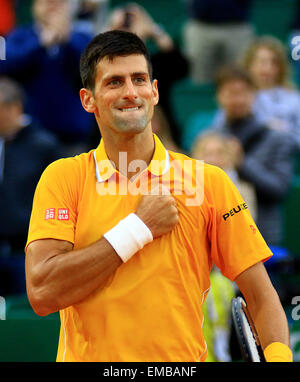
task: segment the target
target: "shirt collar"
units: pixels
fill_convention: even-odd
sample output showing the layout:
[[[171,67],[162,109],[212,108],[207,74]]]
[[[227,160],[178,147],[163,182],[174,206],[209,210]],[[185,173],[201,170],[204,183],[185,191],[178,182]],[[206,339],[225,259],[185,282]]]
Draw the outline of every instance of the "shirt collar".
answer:
[[[110,178],[113,174],[117,172],[114,163],[108,158],[106,153],[103,139],[101,139],[99,146],[95,149],[93,154],[95,163],[95,167],[96,177],[98,182],[104,182]],[[163,175],[169,171],[170,165],[169,154],[157,136],[153,133],[155,144],[155,149],[153,157],[148,167],[148,171],[152,174],[156,176]]]

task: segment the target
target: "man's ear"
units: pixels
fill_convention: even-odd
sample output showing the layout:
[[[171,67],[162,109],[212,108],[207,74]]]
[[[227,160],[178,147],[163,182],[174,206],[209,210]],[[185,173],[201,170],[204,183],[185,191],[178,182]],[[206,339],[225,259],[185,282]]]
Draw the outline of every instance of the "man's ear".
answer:
[[[154,105],[157,105],[159,100],[159,95],[157,81],[156,79],[154,80],[153,80],[152,84],[152,88],[154,99]]]
[[[80,90],[80,97],[82,105],[85,110],[90,113],[95,113],[96,109],[95,101],[92,90],[84,88],[83,88],[81,89]]]

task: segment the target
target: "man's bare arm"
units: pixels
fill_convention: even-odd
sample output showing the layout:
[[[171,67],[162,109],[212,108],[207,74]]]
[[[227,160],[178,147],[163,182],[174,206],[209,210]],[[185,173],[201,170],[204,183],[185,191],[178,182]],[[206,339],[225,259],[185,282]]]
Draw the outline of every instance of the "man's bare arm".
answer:
[[[277,293],[273,286],[265,269],[263,263],[259,262],[242,273],[235,280],[246,301],[250,314],[254,322],[263,350],[272,342],[279,342],[289,346],[289,332],[288,325],[285,313],[283,309]]]
[[[70,242],[51,239],[36,240],[28,245],[26,257],[26,275],[27,291],[30,303],[37,314],[46,315],[80,302],[86,298],[95,290],[104,286],[108,279],[123,262],[114,249],[105,238],[101,238],[96,242],[85,248],[73,250],[73,246]],[[178,212],[175,201],[172,195],[147,195],[142,198],[136,211],[136,215],[144,222],[151,231],[154,238],[164,234],[172,230],[178,222]]]
[[[31,243],[28,247],[26,257],[26,276],[28,297],[31,304],[36,313],[43,316],[54,312],[81,301],[97,288],[104,284],[107,279],[122,263],[121,259],[106,240],[103,238],[95,243],[83,249],[73,250],[73,245],[69,242],[51,239],[38,240]]]

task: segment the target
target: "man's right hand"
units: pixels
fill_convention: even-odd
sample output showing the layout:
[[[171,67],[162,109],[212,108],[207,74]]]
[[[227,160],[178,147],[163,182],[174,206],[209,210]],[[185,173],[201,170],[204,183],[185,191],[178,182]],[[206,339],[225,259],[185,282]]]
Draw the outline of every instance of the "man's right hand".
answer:
[[[171,231],[177,224],[179,220],[178,211],[175,198],[172,196],[167,188],[163,186],[158,186],[152,190],[151,194],[143,196],[139,204],[135,213],[147,226],[151,231],[154,238],[158,237]]]

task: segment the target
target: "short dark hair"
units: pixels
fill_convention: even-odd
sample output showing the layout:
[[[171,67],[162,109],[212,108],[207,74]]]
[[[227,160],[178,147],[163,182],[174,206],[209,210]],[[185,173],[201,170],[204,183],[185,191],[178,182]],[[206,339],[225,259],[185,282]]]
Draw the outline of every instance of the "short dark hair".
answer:
[[[215,81],[216,86],[216,90],[219,91],[223,85],[224,85],[229,82],[236,81],[236,80],[241,81],[245,83],[250,87],[254,89],[255,87],[254,83],[249,73],[241,67],[239,66],[234,65],[232,66],[225,66],[220,69],[217,73]]]
[[[149,53],[143,41],[135,34],[130,32],[119,30],[113,30],[98,34],[92,39],[83,52],[80,59],[80,73],[82,82],[84,87],[93,90],[95,83],[95,69],[98,62],[102,59],[106,57],[111,60],[118,56],[128,56],[134,54],[143,54],[147,62],[150,79],[152,82],[152,66]]]

